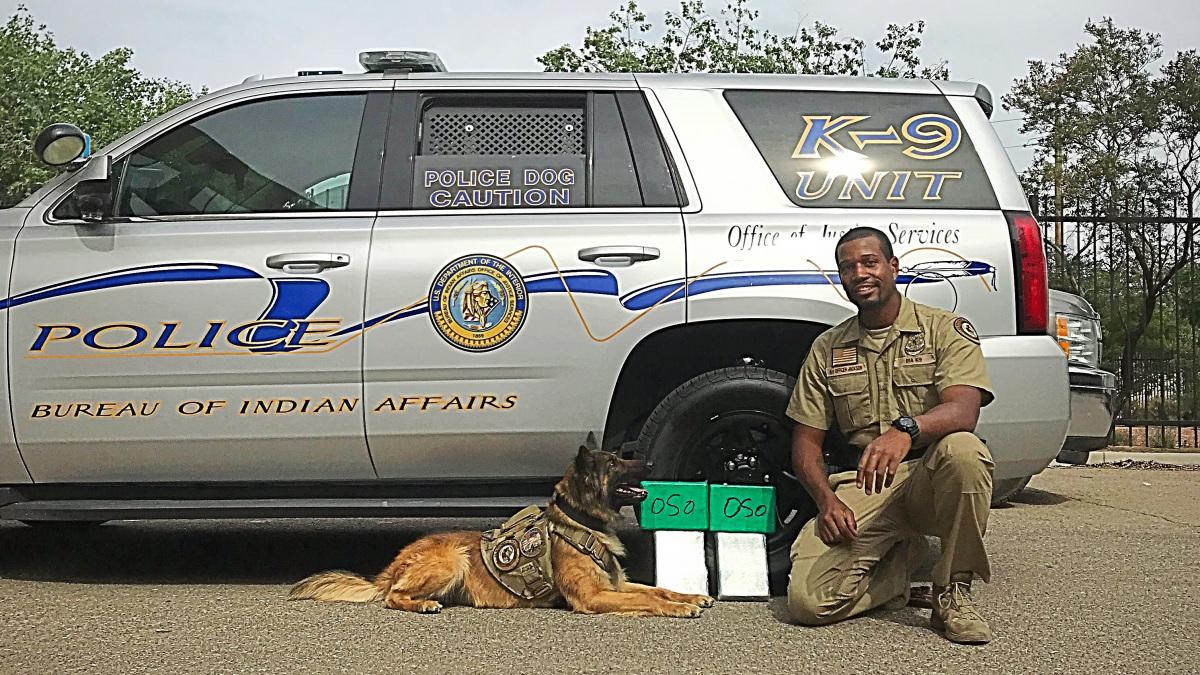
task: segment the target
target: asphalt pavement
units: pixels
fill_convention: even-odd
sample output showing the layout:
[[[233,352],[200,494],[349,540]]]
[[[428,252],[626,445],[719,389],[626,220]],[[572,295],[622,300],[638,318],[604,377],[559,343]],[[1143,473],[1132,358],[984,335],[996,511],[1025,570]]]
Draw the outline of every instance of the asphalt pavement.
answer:
[[[698,619],[655,619],[575,615],[563,610],[479,610],[455,607],[435,616],[386,611],[382,606],[285,601],[289,584],[313,572],[337,567],[373,574],[405,543],[426,532],[451,527],[483,530],[491,521],[343,520],[121,522],[81,531],[59,531],[0,522],[0,673],[594,673],[791,673],[991,673],[1200,673],[1200,589],[1200,472],[1084,467],[1054,467],[1039,475],[1010,506],[993,510],[987,538],[994,571],[992,584],[978,584],[976,597],[999,637],[983,648],[954,645],[928,630],[928,610],[882,611],[834,626],[807,628],[786,624],[779,598],[769,603],[721,602]]]

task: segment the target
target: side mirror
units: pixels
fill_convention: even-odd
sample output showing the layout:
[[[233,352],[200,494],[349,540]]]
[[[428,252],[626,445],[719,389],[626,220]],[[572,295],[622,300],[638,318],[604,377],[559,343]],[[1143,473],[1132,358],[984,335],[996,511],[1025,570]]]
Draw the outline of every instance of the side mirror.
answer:
[[[36,138],[33,145],[33,150],[38,159],[48,165],[56,167],[67,165],[76,160],[88,157],[91,151],[91,138],[76,126],[65,123],[56,123],[45,128]]]
[[[77,218],[90,223],[98,223],[110,219],[113,214],[113,183],[110,179],[112,167],[112,157],[108,155],[92,157],[78,169],[76,182],[72,196],[60,208],[65,209],[61,214],[56,210],[56,217],[72,219]]]

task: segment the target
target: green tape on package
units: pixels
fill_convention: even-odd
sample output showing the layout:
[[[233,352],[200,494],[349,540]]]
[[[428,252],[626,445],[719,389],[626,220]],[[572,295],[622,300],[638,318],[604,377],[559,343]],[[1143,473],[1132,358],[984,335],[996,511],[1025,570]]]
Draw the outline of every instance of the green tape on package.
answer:
[[[647,498],[640,505],[640,523],[642,528],[648,530],[680,530],[701,531],[707,528],[709,519],[708,504],[708,483],[700,482],[643,481],[640,486],[648,492]]]
[[[769,534],[774,531],[776,523],[776,509],[773,487],[734,485],[715,485],[709,485],[709,518],[708,529],[715,532],[747,532]]]

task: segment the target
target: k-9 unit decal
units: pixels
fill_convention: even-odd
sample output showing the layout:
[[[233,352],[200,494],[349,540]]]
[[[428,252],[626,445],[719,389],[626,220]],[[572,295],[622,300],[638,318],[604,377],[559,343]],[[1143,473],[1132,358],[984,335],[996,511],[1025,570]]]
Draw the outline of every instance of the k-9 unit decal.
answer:
[[[961,130],[957,121],[946,115],[927,113],[910,116],[901,126],[903,138],[891,124],[884,130],[865,130],[847,131],[848,136],[860,151],[870,145],[902,145],[904,155],[914,159],[927,161],[949,157],[957,150],[961,139]],[[791,157],[798,159],[821,159],[827,157],[851,157],[861,159],[869,159],[867,155],[850,149],[837,140],[835,134],[871,119],[869,115],[802,115],[805,127]]]
[[[893,202],[917,199],[924,201],[940,201],[947,182],[962,179],[962,170],[939,170],[904,168],[877,170],[868,155],[850,148],[839,139],[848,139],[859,151],[874,146],[901,146],[900,154],[919,163],[948,158],[960,147],[962,132],[958,122],[949,116],[932,113],[921,113],[908,118],[900,126],[900,133],[893,124],[881,129],[869,129],[871,115],[803,115],[804,129],[790,157],[800,160],[818,160],[814,169],[796,171],[797,182],[794,194],[801,201],[819,200],[835,191],[837,201],[850,201],[857,196],[865,201],[880,198]]]
[[[989,209],[997,207],[995,194],[962,119],[947,97],[931,93],[919,94],[735,90],[724,92],[728,102],[790,200],[798,206],[887,208]]]

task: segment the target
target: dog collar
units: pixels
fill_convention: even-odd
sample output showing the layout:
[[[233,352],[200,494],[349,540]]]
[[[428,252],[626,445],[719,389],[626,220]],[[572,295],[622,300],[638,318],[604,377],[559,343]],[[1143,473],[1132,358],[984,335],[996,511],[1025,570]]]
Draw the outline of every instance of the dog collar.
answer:
[[[586,528],[593,530],[605,531],[609,528],[607,523],[589,514],[583,512],[564,501],[559,499],[556,492],[550,502],[566,515],[570,519]]]

